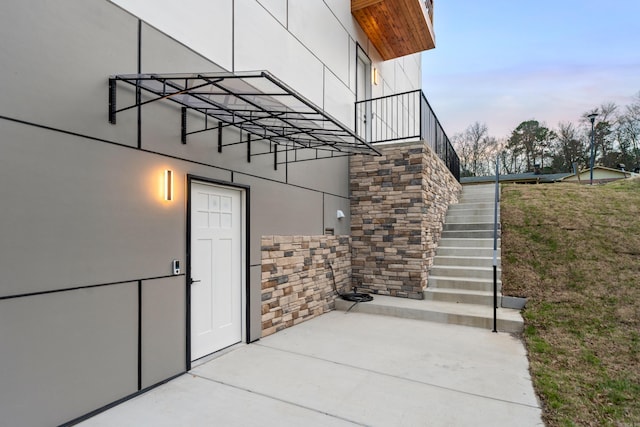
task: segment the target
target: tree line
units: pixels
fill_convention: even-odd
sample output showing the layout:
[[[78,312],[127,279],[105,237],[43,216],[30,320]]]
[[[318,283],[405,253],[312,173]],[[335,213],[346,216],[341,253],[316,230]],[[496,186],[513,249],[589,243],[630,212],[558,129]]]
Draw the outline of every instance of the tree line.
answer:
[[[596,114],[593,125],[594,153],[594,164],[612,168],[619,168],[623,167],[627,170],[637,170],[640,166],[640,91],[628,106],[620,106],[614,103],[604,103],[592,110],[584,113],[578,123],[560,122],[556,128],[550,128],[536,120],[528,120],[519,124],[508,137],[499,139],[490,135],[486,124],[475,122],[464,131],[453,136],[452,143],[460,159],[461,169],[461,176],[482,176],[495,174],[495,159],[500,156],[501,174],[510,174],[539,171],[543,173],[573,172],[574,168],[581,170],[589,167],[591,152],[591,140],[592,124],[589,115]]]

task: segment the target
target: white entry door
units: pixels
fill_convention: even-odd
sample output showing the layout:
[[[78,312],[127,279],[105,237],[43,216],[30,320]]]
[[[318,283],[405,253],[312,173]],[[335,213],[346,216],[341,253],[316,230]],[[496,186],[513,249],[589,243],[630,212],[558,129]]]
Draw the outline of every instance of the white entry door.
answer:
[[[242,267],[242,195],[240,191],[207,184],[192,182],[191,190],[191,281],[191,359],[194,360],[241,341],[242,337],[242,284],[243,280]]]

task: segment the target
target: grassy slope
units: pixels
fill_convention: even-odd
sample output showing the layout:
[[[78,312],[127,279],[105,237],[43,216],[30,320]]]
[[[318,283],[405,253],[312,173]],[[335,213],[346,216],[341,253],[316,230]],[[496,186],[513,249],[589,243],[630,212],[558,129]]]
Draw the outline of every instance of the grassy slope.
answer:
[[[533,185],[509,185],[503,187],[501,204],[503,291],[505,295],[529,297],[529,302],[523,313],[525,320],[524,337],[529,354],[534,385],[544,405],[544,420],[548,426],[581,425],[640,425],[640,179],[600,186],[581,186],[573,184]]]

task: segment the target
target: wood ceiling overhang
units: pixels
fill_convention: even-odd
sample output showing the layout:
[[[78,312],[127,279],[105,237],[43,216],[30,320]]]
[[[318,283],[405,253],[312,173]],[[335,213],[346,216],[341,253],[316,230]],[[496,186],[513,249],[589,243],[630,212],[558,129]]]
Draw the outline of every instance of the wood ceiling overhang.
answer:
[[[432,21],[433,15],[433,0],[351,0],[351,10],[353,15],[384,60],[388,60],[415,53],[435,48],[435,38]]]

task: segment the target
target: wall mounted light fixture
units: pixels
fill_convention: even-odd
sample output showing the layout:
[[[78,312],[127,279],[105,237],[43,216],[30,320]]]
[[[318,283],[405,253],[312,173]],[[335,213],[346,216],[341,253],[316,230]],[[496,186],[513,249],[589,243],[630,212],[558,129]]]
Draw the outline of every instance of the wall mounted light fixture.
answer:
[[[336,215],[338,220],[345,218],[345,215],[343,211],[341,210],[337,210],[337,214]]]
[[[374,85],[378,85],[379,83],[379,73],[377,68],[373,68],[372,71],[372,82]]]
[[[172,170],[165,170],[164,173],[164,199],[170,202],[173,198],[173,174]]]

